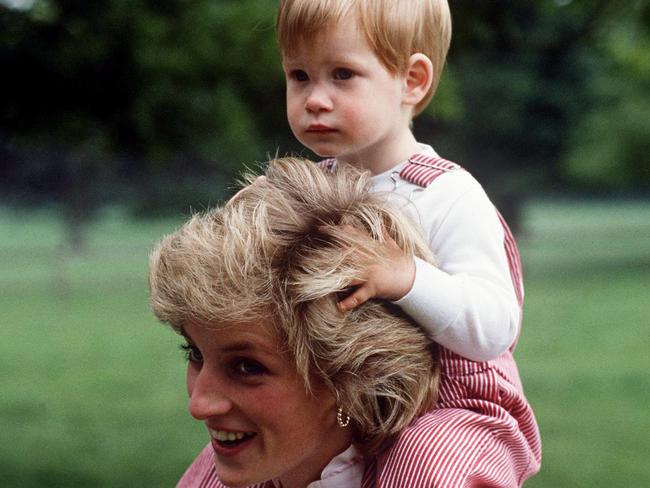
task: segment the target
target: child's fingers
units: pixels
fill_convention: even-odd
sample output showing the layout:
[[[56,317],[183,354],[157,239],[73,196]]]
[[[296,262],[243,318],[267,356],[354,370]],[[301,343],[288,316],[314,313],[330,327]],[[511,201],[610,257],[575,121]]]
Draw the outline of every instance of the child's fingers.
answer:
[[[358,288],[344,299],[338,302],[338,306],[340,310],[345,311],[351,310],[355,308],[364,303],[374,296],[371,287],[367,286],[361,286]]]
[[[349,224],[344,224],[340,226],[340,228],[349,233],[353,235],[355,235],[359,237],[363,236],[366,237],[368,236],[365,232]]]
[[[344,231],[351,235],[361,238],[367,238],[370,236],[362,230],[355,227],[349,224],[323,224],[319,226],[319,230],[326,232],[332,228],[336,228]]]

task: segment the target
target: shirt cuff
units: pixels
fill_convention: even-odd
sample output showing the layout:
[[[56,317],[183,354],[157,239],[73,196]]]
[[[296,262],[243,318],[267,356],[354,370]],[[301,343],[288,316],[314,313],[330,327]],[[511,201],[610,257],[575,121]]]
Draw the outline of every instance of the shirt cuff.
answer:
[[[410,291],[402,298],[393,302],[423,327],[432,336],[440,334],[456,321],[461,311],[460,279],[444,272],[422,259],[415,257],[416,272],[414,282]]]

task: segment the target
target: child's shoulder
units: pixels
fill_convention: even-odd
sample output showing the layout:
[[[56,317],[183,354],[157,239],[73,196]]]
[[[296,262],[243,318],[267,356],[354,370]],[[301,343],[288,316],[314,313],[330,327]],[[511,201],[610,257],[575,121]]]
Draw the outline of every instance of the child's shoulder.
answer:
[[[453,200],[471,191],[483,192],[483,188],[470,172],[458,163],[444,158],[435,153],[423,152],[411,157],[399,170],[399,177],[401,181],[408,185],[411,192],[420,191],[437,200]]]

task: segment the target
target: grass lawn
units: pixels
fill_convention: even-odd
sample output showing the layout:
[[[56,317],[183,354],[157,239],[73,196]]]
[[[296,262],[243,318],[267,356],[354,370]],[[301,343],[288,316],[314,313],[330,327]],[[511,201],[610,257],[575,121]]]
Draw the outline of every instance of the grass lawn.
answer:
[[[553,487],[631,487],[650,486],[650,467],[647,460],[650,449],[650,354],[650,206],[647,202],[630,204],[538,204],[529,209],[527,223],[528,234],[520,242],[526,270],[526,304],[523,333],[517,355],[527,394],[536,411],[544,444],[542,472],[525,485],[530,488]]]
[[[155,321],[147,305],[147,254],[153,242],[181,221],[132,221],[117,213],[109,213],[92,227],[88,251],[82,256],[65,256],[58,250],[62,237],[58,219],[47,212],[18,214],[0,211],[0,380],[3,388],[0,397],[0,487],[171,487],[206,440],[203,428],[189,417],[184,386],[184,366],[178,337]],[[519,239],[526,270],[526,306],[524,327],[517,354],[527,393],[536,410],[544,441],[544,465],[541,473],[525,485],[532,488],[650,486],[650,469],[646,460],[650,449],[650,354],[650,205],[646,203],[536,203],[527,210],[526,233]]]

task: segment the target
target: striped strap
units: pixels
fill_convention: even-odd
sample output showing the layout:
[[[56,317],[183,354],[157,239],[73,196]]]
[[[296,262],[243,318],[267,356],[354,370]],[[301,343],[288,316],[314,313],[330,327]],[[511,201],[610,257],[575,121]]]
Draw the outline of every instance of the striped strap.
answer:
[[[328,158],[330,159],[325,159],[320,161],[317,163],[319,167],[325,170],[331,170],[334,166],[336,162],[336,158]]]
[[[451,171],[462,170],[461,166],[457,164],[442,158],[421,153],[417,153],[409,158],[409,160],[400,173],[400,177],[404,180],[422,187],[426,187],[438,177],[443,174]]]
[[[523,281],[523,270],[517,245],[513,235],[505,220],[497,209],[497,214],[504,230],[504,247],[509,265],[510,273],[519,306],[523,307],[524,294]]]

